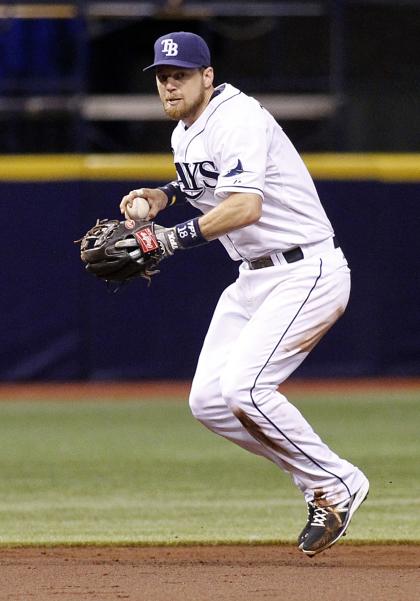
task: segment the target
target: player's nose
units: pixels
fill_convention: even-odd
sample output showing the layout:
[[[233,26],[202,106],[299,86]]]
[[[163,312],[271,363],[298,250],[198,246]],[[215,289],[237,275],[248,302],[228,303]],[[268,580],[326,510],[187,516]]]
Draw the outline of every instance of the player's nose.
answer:
[[[170,91],[174,91],[176,88],[176,83],[175,79],[168,77],[167,81],[165,82],[165,86],[166,90]]]

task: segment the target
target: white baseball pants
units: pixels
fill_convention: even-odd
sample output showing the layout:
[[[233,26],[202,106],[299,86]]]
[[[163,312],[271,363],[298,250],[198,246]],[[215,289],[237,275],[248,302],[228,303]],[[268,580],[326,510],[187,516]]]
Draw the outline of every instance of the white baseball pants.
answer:
[[[350,292],[350,272],[341,248],[325,251],[291,264],[286,263],[251,271],[245,263],[241,265],[238,279],[223,292],[218,303],[202,348],[192,386],[190,397],[190,405],[193,415],[208,428],[253,453],[264,456],[289,473],[308,501],[316,497],[336,503],[346,499],[356,491],[364,480],[364,476],[360,470],[336,454],[321,440],[298,410],[277,389],[301,363],[325,333],[345,310]]]

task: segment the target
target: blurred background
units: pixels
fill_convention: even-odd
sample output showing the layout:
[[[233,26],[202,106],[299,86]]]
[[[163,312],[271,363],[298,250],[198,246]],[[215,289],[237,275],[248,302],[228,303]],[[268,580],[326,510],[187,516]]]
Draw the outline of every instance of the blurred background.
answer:
[[[154,39],[170,31],[187,30],[203,35],[211,48],[217,83],[227,81],[261,100],[283,127],[307,163],[353,270],[353,290],[348,312],[302,366],[295,377],[420,376],[420,328],[418,263],[420,220],[420,3],[416,0],[253,1],[249,0],[70,1],[54,2],[0,2],[0,215],[4,230],[0,248],[2,257],[0,371],[1,381],[160,379],[190,379],[202,340],[221,289],[235,278],[238,265],[231,262],[218,242],[170,260],[149,289],[144,282],[135,282],[114,294],[84,272],[74,242],[100,217],[116,217],[120,197],[136,186],[161,184],[174,177],[169,154],[172,123],[165,119],[155,93],[154,77],[141,69],[152,62]],[[194,210],[176,207],[159,219],[165,226],[187,218]]]
[[[269,1],[235,0],[191,0],[47,2],[15,2],[0,2],[0,92],[1,145],[4,152],[159,152],[167,150],[172,124],[165,121],[159,106],[154,101],[154,80],[150,73],[143,73],[141,69],[152,61],[154,40],[165,32],[186,29],[203,35],[211,47],[218,83],[229,81],[236,86],[263,99],[303,151],[418,151],[420,132],[420,50],[419,46],[420,4],[417,0],[285,0]]]

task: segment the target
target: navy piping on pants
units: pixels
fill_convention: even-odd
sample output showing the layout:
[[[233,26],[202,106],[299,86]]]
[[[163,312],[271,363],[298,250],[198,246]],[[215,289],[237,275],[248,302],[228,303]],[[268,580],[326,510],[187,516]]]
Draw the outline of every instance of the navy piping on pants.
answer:
[[[322,259],[320,259],[320,271],[310,291],[295,315],[287,327],[265,363],[257,375],[250,391],[250,395],[252,403],[256,410],[278,431],[281,436],[285,439],[303,455],[319,468],[325,472],[338,479],[344,485],[351,497],[351,493],[348,487],[341,477],[331,472],[321,465],[304,451],[294,442],[259,408],[254,399],[253,394],[258,379],[267,365],[286,334],[296,319],[313,292],[322,274]]]

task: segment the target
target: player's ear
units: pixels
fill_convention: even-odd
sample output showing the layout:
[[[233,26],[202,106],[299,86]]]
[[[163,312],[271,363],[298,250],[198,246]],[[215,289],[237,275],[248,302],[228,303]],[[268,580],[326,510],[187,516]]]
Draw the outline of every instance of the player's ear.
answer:
[[[203,79],[205,87],[208,88],[212,86],[213,85],[214,77],[214,73],[213,68],[209,66],[209,67],[204,68],[203,73]]]

